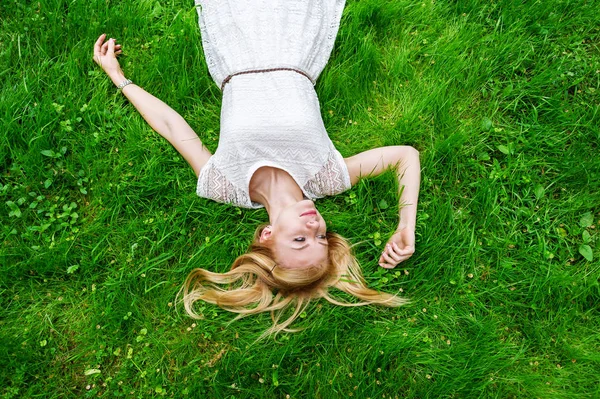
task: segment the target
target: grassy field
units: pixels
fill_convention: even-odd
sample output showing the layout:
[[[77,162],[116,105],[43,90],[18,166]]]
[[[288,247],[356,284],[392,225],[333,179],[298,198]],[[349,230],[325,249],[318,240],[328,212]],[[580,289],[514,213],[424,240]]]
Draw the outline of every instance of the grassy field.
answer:
[[[348,309],[317,301],[296,324],[304,331],[254,342],[271,323],[268,314],[227,324],[234,316],[210,305],[199,308],[205,318],[193,322],[174,299],[188,272],[197,266],[223,272],[247,247],[256,224],[266,220],[265,210],[241,210],[196,197],[194,173],[170,145],[150,129],[92,61],[92,43],[104,31],[125,45],[121,62],[126,75],[181,113],[212,151],[216,148],[219,130],[220,91],[209,78],[202,52],[193,1],[1,0],[0,7],[0,398],[160,397],[221,398],[600,398],[600,157],[600,2],[594,0],[498,1],[480,0],[348,0],[332,59],[317,84],[325,124],[337,148],[346,156],[378,145],[411,144],[421,151],[423,176],[417,230],[417,252],[410,261],[389,272],[376,265],[382,244],[397,224],[396,188],[391,175],[363,181],[348,193],[318,201],[330,228],[351,240],[370,286],[411,297],[412,304],[395,310],[375,307]]]

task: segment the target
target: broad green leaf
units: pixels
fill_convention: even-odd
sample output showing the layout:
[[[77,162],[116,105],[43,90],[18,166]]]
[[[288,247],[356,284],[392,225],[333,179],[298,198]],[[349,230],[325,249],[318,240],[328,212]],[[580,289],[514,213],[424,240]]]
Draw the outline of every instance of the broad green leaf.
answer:
[[[50,186],[53,182],[53,180],[51,179],[46,179],[44,182],[44,186],[45,188],[49,188]]]
[[[582,234],[582,236],[583,242],[587,244],[588,243],[591,241],[591,237],[590,233],[586,230],[584,230]]]
[[[581,217],[580,222],[580,226],[584,228],[590,227],[593,223],[593,216],[591,212],[587,212]]]
[[[477,154],[478,161],[479,160],[487,161],[491,159],[488,153],[486,152],[481,152]]]
[[[379,208],[383,210],[388,208],[389,206],[386,200],[384,199],[382,199],[379,203]]]
[[[590,246],[586,244],[579,246],[579,253],[587,260],[591,262],[592,260],[593,262],[593,252]]]
[[[534,189],[534,193],[536,197],[538,200],[542,198],[543,198],[544,194],[545,194],[545,190],[543,186],[539,184],[537,184]]]
[[[481,125],[481,129],[484,131],[488,131],[493,127],[493,123],[491,119],[489,118],[484,118],[482,121]]]
[[[41,154],[48,157],[56,157],[56,155],[53,150],[43,150],[42,149]]]
[[[509,155],[510,151],[508,147],[504,145],[498,145],[497,147],[499,151],[506,155]]]
[[[12,216],[21,217],[22,214],[18,206],[12,201],[7,201],[6,204],[10,209],[9,216],[10,217]]]
[[[558,229],[557,227],[557,232],[560,237],[563,238],[567,237],[568,235],[567,231],[563,228],[559,227]]]

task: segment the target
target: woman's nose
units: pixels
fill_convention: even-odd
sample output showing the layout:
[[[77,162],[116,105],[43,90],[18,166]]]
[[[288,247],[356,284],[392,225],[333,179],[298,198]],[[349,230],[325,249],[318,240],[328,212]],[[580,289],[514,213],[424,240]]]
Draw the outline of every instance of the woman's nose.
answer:
[[[310,228],[318,228],[320,224],[319,223],[317,220],[312,220],[307,222],[307,226]]]

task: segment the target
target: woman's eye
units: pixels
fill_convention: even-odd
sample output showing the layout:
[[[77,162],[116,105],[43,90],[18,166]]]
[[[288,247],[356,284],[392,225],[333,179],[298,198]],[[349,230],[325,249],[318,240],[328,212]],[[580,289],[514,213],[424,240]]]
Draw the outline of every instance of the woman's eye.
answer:
[[[321,234],[323,235],[318,235],[317,238],[320,239],[325,239],[327,238],[325,234]]]
[[[293,241],[299,242],[303,242],[305,241],[305,237],[297,237],[293,239],[295,240]]]

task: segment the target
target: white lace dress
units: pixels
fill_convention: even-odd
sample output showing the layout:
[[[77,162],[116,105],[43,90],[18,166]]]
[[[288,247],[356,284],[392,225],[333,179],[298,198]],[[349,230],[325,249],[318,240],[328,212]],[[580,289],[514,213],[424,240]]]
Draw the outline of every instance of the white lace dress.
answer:
[[[328,61],[337,33],[345,0],[196,0],[204,51],[210,73],[217,85],[223,88],[220,137],[217,150],[202,169],[198,181],[197,192],[199,196],[248,208],[257,208],[263,206],[251,201],[248,188],[251,177],[258,168],[265,166],[277,167],[289,173],[299,185],[306,197],[314,199],[343,192],[351,186],[348,171],[341,155],[334,147],[324,127],[314,83]],[[242,72],[286,67],[294,69],[236,75],[227,80],[229,76]]]

